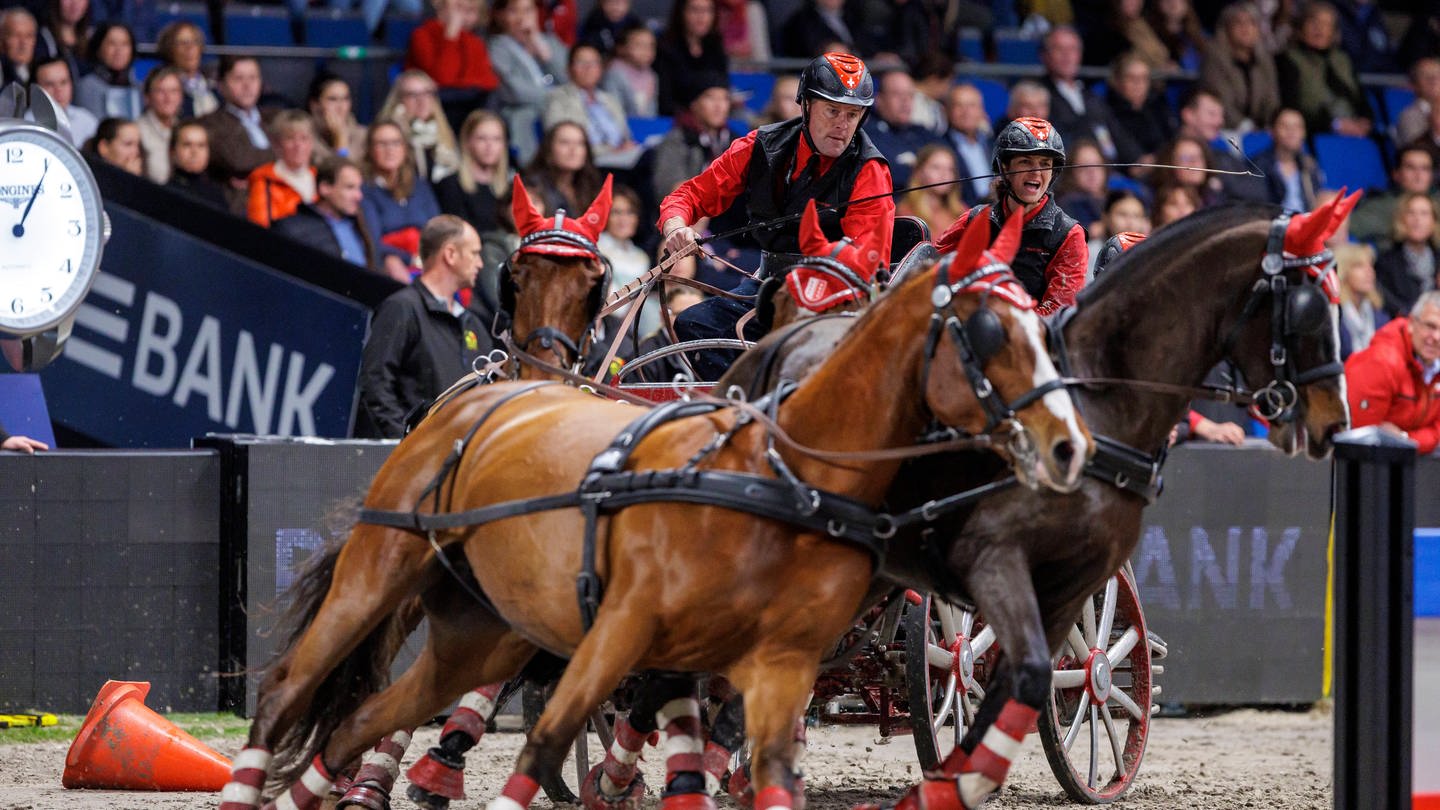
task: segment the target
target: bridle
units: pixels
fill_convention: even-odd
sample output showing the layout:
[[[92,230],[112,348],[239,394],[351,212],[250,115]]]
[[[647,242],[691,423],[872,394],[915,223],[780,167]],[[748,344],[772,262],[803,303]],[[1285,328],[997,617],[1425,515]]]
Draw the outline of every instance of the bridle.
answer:
[[[1317,333],[1328,319],[1329,307],[1334,301],[1334,293],[1327,287],[1332,284],[1333,252],[1328,248],[1312,255],[1286,258],[1283,240],[1292,215],[1285,213],[1272,220],[1261,267],[1264,276],[1251,287],[1240,316],[1230,329],[1222,343],[1224,359],[1231,371],[1231,387],[1236,397],[1249,399],[1256,415],[1271,423],[1286,424],[1295,419],[1300,387],[1325,379],[1341,376],[1343,369],[1334,339],[1324,341],[1327,358],[1313,366],[1301,368],[1298,361],[1297,341],[1304,335]],[[1253,391],[1246,391],[1239,382],[1242,378],[1233,353],[1240,329],[1251,319],[1259,314],[1267,296],[1270,300],[1271,343],[1269,357],[1274,376],[1268,383]],[[1286,276],[1286,271],[1302,268],[1306,271],[1298,283],[1291,283]]]
[[[573,368],[578,369],[596,337],[596,315],[600,310],[613,270],[611,262],[600,250],[597,244],[584,235],[562,228],[566,211],[559,209],[555,216],[555,227],[534,232],[524,237],[503,263],[500,274],[500,307],[493,330],[497,336],[503,336],[507,345],[526,353],[531,353],[531,347],[537,344],[541,349],[558,352],[557,346],[564,349],[567,356],[561,357]],[[541,325],[518,340],[509,334],[516,302],[515,284],[511,271],[513,261],[528,249],[545,245],[573,248],[601,262],[605,272],[595,283],[587,298],[586,327],[578,343],[563,332],[553,326]]]

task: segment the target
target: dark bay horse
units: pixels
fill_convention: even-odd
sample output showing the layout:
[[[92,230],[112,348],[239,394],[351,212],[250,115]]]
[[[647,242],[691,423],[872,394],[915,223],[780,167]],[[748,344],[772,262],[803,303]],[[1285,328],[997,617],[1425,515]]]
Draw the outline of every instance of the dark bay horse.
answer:
[[[279,800],[284,806],[315,808],[339,769],[352,762],[381,735],[424,721],[475,684],[508,680],[541,648],[572,659],[496,806],[526,806],[537,790],[535,776],[558,766],[590,711],[633,669],[722,672],[745,693],[760,794],[788,806],[793,775],[790,734],[827,646],[849,625],[872,577],[871,552],[820,532],[715,506],[646,502],[598,518],[597,570],[606,592],[588,633],[574,602],[574,573],[580,569],[585,519],[576,508],[537,512],[471,527],[418,534],[369,522],[357,525],[330,569],[311,571],[312,619],[266,675],[247,747],[235,760],[235,777],[222,795],[223,810],[254,809],[277,743],[301,716],[345,718],[312,742],[316,757]],[[763,426],[726,408],[666,422],[630,449],[629,470],[672,470],[694,461],[703,472],[749,473],[758,481],[775,481],[787,470],[806,492],[827,492],[860,504],[877,505],[899,465],[893,460],[826,461],[815,452],[860,453],[910,444],[931,419],[977,435],[991,425],[970,380],[977,372],[1004,402],[1027,401],[1015,415],[1039,458],[1038,474],[1056,487],[1073,487],[1092,444],[1064,395],[1026,396],[1056,380],[1034,312],[1013,303],[1016,287],[1004,266],[1018,246],[1018,229],[1009,229],[987,255],[985,234],[962,242],[955,267],[978,269],[955,282],[948,265],[911,280],[871,308],[833,354],[775,410],[778,426],[808,452],[770,445]],[[637,417],[637,410],[556,384],[500,383],[463,392],[423,421],[398,447],[377,476],[364,505],[370,510],[452,512],[575,490],[594,458]],[[395,628],[407,620],[396,608],[422,592],[431,632],[418,660],[399,681],[378,694],[365,695],[360,671],[389,665]],[[488,603],[485,610],[450,589],[435,589],[437,554],[461,546]],[[970,346],[971,325],[994,326],[982,372]],[[667,809],[714,807],[707,794],[685,793],[666,798]],[[431,501],[420,496],[453,451],[453,474]]]
[[[1323,458],[1349,418],[1338,358],[1338,320],[1323,299],[1333,281],[1323,243],[1358,201],[1358,193],[1309,213],[1285,218],[1272,206],[1239,205],[1202,211],[1161,230],[1116,260],[1111,273],[1082,293],[1073,315],[1060,326],[1058,352],[1075,377],[1157,382],[1158,388],[1097,383],[1072,389],[1094,434],[1137,448],[1138,463],[1093,471],[1074,494],[1002,492],[944,520],[929,544],[918,538],[898,539],[887,561],[886,577],[959,603],[976,604],[997,632],[1005,656],[969,733],[936,773],[900,801],[903,810],[973,808],[1003,781],[1014,753],[1050,692],[1050,657],[1071,630],[1080,608],[1130,556],[1139,537],[1148,464],[1167,446],[1169,432],[1212,367],[1231,361],[1246,381],[1279,383],[1266,386],[1271,442],[1287,453]],[[803,379],[854,324],[852,319],[837,318],[800,323],[767,338],[742,358],[718,384],[763,391],[780,378]],[[989,459],[959,453],[907,462],[890,489],[893,509],[975,486],[1003,471]],[[1128,652],[1101,627],[1086,673],[1087,699],[1098,713],[1149,711],[1108,701],[1100,683]],[[1138,488],[1117,487],[1116,478],[1128,472]],[[775,357],[766,354],[771,343],[785,346]]]

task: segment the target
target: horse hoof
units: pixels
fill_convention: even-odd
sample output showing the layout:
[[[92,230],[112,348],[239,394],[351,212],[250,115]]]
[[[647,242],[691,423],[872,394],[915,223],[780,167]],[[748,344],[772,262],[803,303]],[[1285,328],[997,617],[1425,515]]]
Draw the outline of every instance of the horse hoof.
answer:
[[[351,785],[345,792],[340,800],[335,806],[336,810],[344,808],[362,808],[362,810],[391,810],[389,791],[372,782],[364,782]]]
[[[603,762],[592,767],[581,786],[580,796],[582,805],[588,810],[639,810],[646,790],[643,778],[637,770],[631,782],[619,796],[608,795],[601,789],[600,782],[603,775]]]
[[[431,792],[413,783],[407,789],[406,795],[410,801],[423,810],[449,810],[450,799]]]
[[[412,792],[417,786],[425,793],[451,800],[457,800],[466,798],[463,786],[463,760],[459,762],[452,761],[443,749],[433,748],[407,771],[407,777],[412,784],[411,789],[407,791],[407,796],[413,796]],[[422,806],[429,808],[441,806],[431,804]]]
[[[707,794],[699,793],[684,793],[665,796],[661,800],[660,810],[717,810],[717,806],[713,798]]]

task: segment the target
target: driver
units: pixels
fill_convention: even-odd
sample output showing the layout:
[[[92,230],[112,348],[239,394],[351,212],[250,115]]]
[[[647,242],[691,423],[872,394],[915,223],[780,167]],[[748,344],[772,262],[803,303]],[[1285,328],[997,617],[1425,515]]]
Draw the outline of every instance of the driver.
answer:
[[[953,251],[971,222],[988,220],[992,239],[998,235],[1005,220],[1018,211],[1025,217],[1020,249],[1011,267],[1030,295],[1039,302],[1035,311],[1043,317],[1073,303],[1085,280],[1088,264],[1088,249],[1084,229],[1055,203],[1050,191],[1067,158],[1061,135],[1043,117],[1019,117],[1004,127],[996,137],[992,150],[992,170],[997,173],[997,205],[979,205],[966,212],[937,239],[934,246],[943,254]]]
[[[659,223],[667,253],[690,251],[700,237],[692,227],[699,219],[723,213],[744,194],[751,224],[791,215],[795,218],[753,232],[764,253],[759,279],[746,279],[731,291],[738,296],[756,296],[764,279],[782,274],[799,259],[799,216],[811,199],[820,204],[822,230],[831,241],[849,240],[864,263],[862,278],[868,283],[889,259],[895,208],[891,175],[886,161],[860,127],[874,101],[873,81],[867,66],[855,56],[830,52],[812,61],[802,74],[797,94],[802,116],[755,130],[737,140],[696,177],[681,184],[662,203]],[[679,339],[737,338],[736,325],[755,304],[717,296],[685,310],[674,324]],[[799,308],[816,313],[861,296],[865,293],[842,287],[834,277],[802,271],[786,283]],[[695,353],[694,369],[704,379],[718,379],[739,353],[731,350],[709,350]],[[746,339],[759,339],[764,328],[753,319],[743,327]],[[852,200],[875,197],[837,211],[824,209]]]

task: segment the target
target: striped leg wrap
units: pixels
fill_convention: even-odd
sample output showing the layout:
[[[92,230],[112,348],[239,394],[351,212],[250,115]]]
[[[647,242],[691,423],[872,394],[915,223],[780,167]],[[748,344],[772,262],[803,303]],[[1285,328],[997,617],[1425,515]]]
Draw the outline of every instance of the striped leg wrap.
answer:
[[[294,784],[273,803],[266,805],[265,810],[319,810],[322,802],[333,784],[333,777],[323,763],[318,754],[309,767]]]
[[[717,795],[728,771],[733,754],[730,750],[712,740],[705,744],[702,760],[705,774],[707,792],[713,795]]]
[[[1037,708],[1027,706],[1012,698],[1007,701],[993,724],[986,731],[981,741],[969,755],[968,760],[961,768],[959,782],[960,797],[966,807],[975,807],[1004,782],[1013,760],[1018,754],[1028,729],[1038,716]]]
[[[537,782],[524,774],[514,773],[509,779],[500,796],[492,800],[487,806],[486,810],[525,810],[530,804],[537,792],[539,787]]]
[[[641,750],[646,741],[646,736],[637,732],[627,719],[621,719],[616,722],[613,742],[602,765],[602,774],[599,782],[602,794],[613,797],[624,794],[635,778],[636,769]]]
[[[232,780],[222,789],[220,810],[254,810],[259,807],[259,802],[272,754],[266,749],[258,747],[246,747],[235,757],[232,767]]]
[[[698,701],[693,697],[684,697],[670,701],[657,712],[657,718],[666,733],[665,749],[666,759],[666,795],[681,793],[701,793],[705,790],[704,767],[704,746]]]
[[[362,756],[361,766],[353,780],[356,784],[371,782],[380,786],[388,792],[393,786],[400,772],[400,764],[410,743],[413,730],[403,730],[383,738],[373,749]]]
[[[489,716],[494,709],[494,702],[503,684],[498,683],[483,686],[468,693],[462,698],[456,710],[447,720],[441,732],[441,739],[456,731],[462,732],[471,738],[472,745],[482,737],[485,732],[485,718]]]

